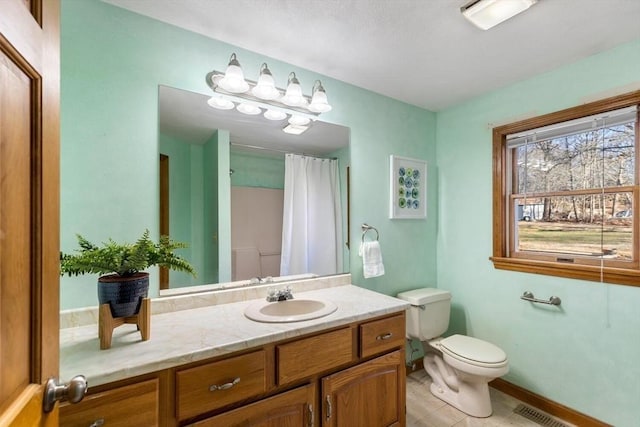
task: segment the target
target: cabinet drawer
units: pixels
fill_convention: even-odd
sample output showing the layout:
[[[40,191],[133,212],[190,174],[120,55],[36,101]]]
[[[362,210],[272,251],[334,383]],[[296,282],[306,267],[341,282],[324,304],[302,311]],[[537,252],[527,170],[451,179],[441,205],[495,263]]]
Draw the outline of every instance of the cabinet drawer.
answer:
[[[176,415],[178,419],[186,419],[262,393],[266,391],[266,353],[263,349],[252,353],[214,362],[204,365],[176,372],[176,392],[177,396]]]
[[[318,335],[277,346],[277,376],[279,385],[302,379],[349,362],[353,360],[353,349],[352,332],[350,328],[345,328],[339,330]]]
[[[405,327],[405,317],[404,312],[396,316],[360,324],[360,357],[366,357],[399,347],[404,344],[406,332]]]
[[[85,427],[93,425],[118,426],[126,427],[133,426],[159,426],[159,382],[157,378],[147,381],[117,388],[93,395],[88,395],[80,403],[73,405],[65,404],[60,406],[60,425],[74,427]]]

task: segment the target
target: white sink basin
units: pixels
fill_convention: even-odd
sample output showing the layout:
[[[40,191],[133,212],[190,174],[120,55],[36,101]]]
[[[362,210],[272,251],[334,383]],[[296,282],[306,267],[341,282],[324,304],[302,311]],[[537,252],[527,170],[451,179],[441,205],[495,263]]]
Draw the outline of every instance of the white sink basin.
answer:
[[[254,321],[272,323],[281,323],[301,321],[319,318],[330,314],[337,310],[337,306],[332,302],[324,300],[302,299],[292,299],[284,301],[274,302],[261,301],[251,305],[246,308],[244,313],[246,317]]]

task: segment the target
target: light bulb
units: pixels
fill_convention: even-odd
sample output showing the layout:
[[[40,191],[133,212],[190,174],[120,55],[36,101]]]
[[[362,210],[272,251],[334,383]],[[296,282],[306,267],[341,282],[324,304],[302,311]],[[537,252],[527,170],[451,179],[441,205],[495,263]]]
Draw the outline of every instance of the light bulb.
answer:
[[[256,86],[253,87],[252,92],[253,95],[261,99],[268,100],[272,100],[277,99],[280,95],[280,93],[275,86],[275,82],[273,77],[265,62],[261,67],[260,74]]]
[[[291,72],[289,76],[287,88],[285,94],[281,100],[285,104],[291,106],[299,106],[304,104],[304,98],[302,94],[302,90],[299,82],[296,77],[294,72]]]
[[[281,111],[278,111],[269,109],[264,113],[264,117],[268,119],[269,120],[277,121],[285,119],[287,116],[287,114]]]
[[[289,119],[288,122],[293,125],[298,126],[304,126],[308,124],[309,124],[310,120],[309,118],[302,116],[293,114]]]
[[[261,113],[261,109],[257,106],[253,104],[247,103],[240,103],[236,108],[238,111],[244,114],[251,115],[256,115]]]
[[[231,57],[224,77],[220,80],[219,85],[225,90],[232,93],[242,93],[248,91],[249,87],[248,83],[245,81],[243,72],[234,52]]]
[[[223,110],[226,110],[233,109],[235,105],[234,104],[233,102],[219,95],[213,95],[207,102],[211,107]]]
[[[330,111],[333,108],[328,103],[326,93],[320,81],[317,80],[312,90],[312,98],[311,102],[308,107],[310,111],[318,113],[322,113]]]

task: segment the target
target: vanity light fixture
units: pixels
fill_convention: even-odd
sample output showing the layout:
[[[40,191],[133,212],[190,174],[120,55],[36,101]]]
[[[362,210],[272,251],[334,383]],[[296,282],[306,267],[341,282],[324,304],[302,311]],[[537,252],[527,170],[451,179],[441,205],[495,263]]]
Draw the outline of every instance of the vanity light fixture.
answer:
[[[287,114],[281,111],[269,109],[262,115],[269,120],[276,121],[280,121],[286,118]]]
[[[307,117],[295,114],[294,114],[288,120],[289,124],[297,126],[305,126],[309,124],[311,120]]]
[[[252,115],[263,114],[266,119],[276,121],[288,119],[289,125],[282,129],[288,133],[299,134],[307,130],[310,122],[317,120],[319,115],[332,109],[328,102],[326,92],[319,79],[314,83],[311,96],[304,95],[299,81],[294,72],[289,73],[286,91],[276,88],[273,76],[266,63],[261,64],[258,80],[254,81],[246,79],[235,53],[232,53],[226,72],[212,71],[206,75],[206,82],[215,94],[208,100],[208,104],[212,107],[220,109],[230,109],[235,108],[242,113]]]
[[[207,102],[210,106],[218,109],[225,110],[229,110],[234,108],[235,104],[227,99],[219,95],[213,95]]]
[[[318,113],[329,112],[332,108],[328,103],[327,96],[323,86],[320,81],[321,80],[316,80],[312,89],[312,97],[310,105],[308,106],[309,110]]]
[[[259,107],[251,103],[244,102],[239,104],[238,104],[236,108],[238,111],[248,115],[257,115],[261,113],[262,111]]]
[[[266,100],[272,100],[277,99],[281,95],[279,90],[275,86],[275,81],[266,63],[263,63],[260,70],[260,74],[257,82],[255,86],[251,89],[252,94],[261,99]]]
[[[462,15],[479,28],[485,30],[489,29],[510,18],[526,10],[539,0],[473,0],[460,8]]]
[[[249,86],[245,80],[242,69],[236,57],[235,53],[233,53],[223,78],[219,82],[220,86],[230,93],[241,93],[249,90]]]
[[[303,96],[301,87],[299,81],[293,71],[289,74],[286,92],[282,98],[283,103],[289,106],[302,106],[306,104],[306,100]]]

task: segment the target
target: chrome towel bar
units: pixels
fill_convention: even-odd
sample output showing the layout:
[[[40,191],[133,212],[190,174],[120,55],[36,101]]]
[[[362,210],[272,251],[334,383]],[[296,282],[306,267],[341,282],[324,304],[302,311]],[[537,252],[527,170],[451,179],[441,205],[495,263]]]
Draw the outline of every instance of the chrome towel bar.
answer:
[[[544,300],[540,299],[534,297],[533,293],[530,292],[526,290],[520,298],[523,300],[530,301],[530,302],[546,304],[558,306],[562,305],[561,304],[561,300],[559,297],[555,296],[551,296],[548,300]]]

